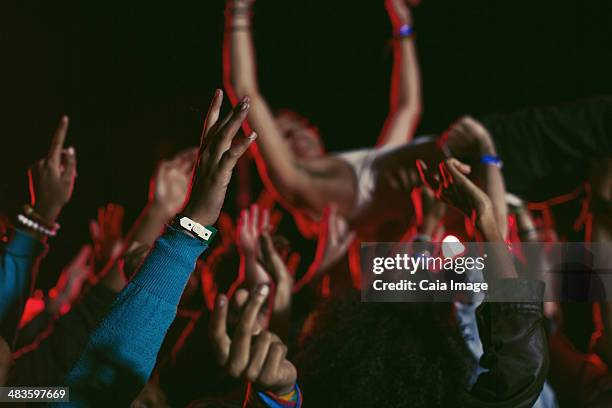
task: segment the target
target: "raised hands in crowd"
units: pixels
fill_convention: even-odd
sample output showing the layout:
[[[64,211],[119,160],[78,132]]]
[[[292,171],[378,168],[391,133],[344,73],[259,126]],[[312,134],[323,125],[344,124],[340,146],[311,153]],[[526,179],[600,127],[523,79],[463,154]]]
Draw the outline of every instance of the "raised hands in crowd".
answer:
[[[223,97],[223,92],[217,89],[204,125],[196,164],[193,172],[187,203],[183,212],[187,216],[203,225],[213,225],[219,217],[234,167],[239,159],[256,139],[258,134],[252,133],[246,137],[240,137],[234,142],[235,137],[247,116],[250,106],[250,98],[244,97],[237,105],[231,113],[221,119],[220,114]]]
[[[507,212],[505,183],[501,172],[502,162],[499,158],[495,145],[489,132],[482,123],[469,116],[465,116],[453,123],[443,136],[451,153],[456,157],[472,166],[474,173],[472,177],[476,183],[489,197],[493,205],[492,210],[503,237],[507,236]]]
[[[93,251],[91,245],[84,245],[79,251],[74,258],[61,273],[56,285],[49,291],[49,299],[46,307],[52,315],[64,314],[70,307],[80,294],[83,284],[89,279],[94,278],[94,271],[91,259]]]
[[[238,224],[238,247],[241,259],[241,277],[234,283],[238,285],[245,284],[247,289],[251,289],[264,284],[269,285],[274,293],[270,300],[270,327],[273,327],[278,335],[284,338],[288,335],[290,321],[291,301],[294,279],[286,263],[279,253],[271,236],[270,213],[268,209],[261,211],[258,204],[253,204],[249,210],[243,210]],[[244,273],[244,282],[242,278]]]
[[[29,169],[30,203],[38,220],[53,231],[57,219],[61,211],[71,198],[77,173],[76,151],[73,147],[63,148],[68,130],[69,121],[67,116],[63,116],[53,136],[48,155],[37,162]]]
[[[455,159],[449,159],[440,163],[438,167],[430,170],[422,160],[418,165],[423,183],[433,190],[436,196],[462,212],[466,216],[472,219],[482,234],[484,241],[497,244],[489,247],[489,256],[494,264],[491,270],[497,278],[517,278],[517,273],[504,243],[504,238],[496,219],[492,202],[488,195],[467,177],[472,170],[469,166]]]
[[[295,283],[294,292],[299,292],[304,286],[320,282],[321,278],[325,277],[332,267],[345,257],[356,236],[355,232],[350,230],[347,221],[337,213],[337,209],[335,205],[331,205],[325,212],[317,243],[314,259],[308,270],[300,280]]]
[[[28,171],[30,198],[30,204],[25,206],[17,219],[19,228],[8,242],[0,261],[0,375],[2,382],[6,382],[12,359],[9,353],[14,345],[18,326],[41,259],[45,252],[44,244],[48,237],[55,236],[59,228],[57,220],[64,206],[70,201],[76,176],[76,157],[74,147],[64,148],[68,127],[68,118],[63,116],[53,136],[48,154],[33,165]]]
[[[224,406],[242,399],[245,407],[301,407],[303,390],[320,407],[332,400],[334,406],[415,406],[483,406],[526,407],[546,398],[548,349],[542,304],[544,285],[520,269],[522,258],[508,244],[541,240],[526,188],[517,196],[507,194],[506,185],[515,173],[530,173],[518,165],[511,138],[500,139],[510,126],[463,115],[437,137],[414,137],[424,107],[415,41],[413,9],[420,0],[384,0],[391,23],[394,56],[389,112],[375,147],[328,155],[316,127],[295,112],[271,110],[258,84],[252,26],[254,0],[227,0],[224,57],[224,79],[232,110],[222,115],[223,90],[215,91],[206,116],[198,145],[159,162],[149,182],[148,198],[135,222],[124,230],[125,208],[113,202],[102,205],[89,223],[91,242],[83,243],[72,261],[65,264],[41,311],[25,310],[49,242],[59,231],[58,217],[71,198],[77,174],[76,149],[66,146],[68,117],[62,116],[47,154],[28,170],[30,201],[17,216],[13,232],[0,253],[0,386],[70,386],[71,406],[170,406],[175,396],[163,384],[169,373],[201,377],[222,389],[236,387],[217,403],[195,392],[180,396],[197,402],[193,406]],[[463,299],[443,305],[362,305],[355,300],[360,288],[360,242],[437,242],[458,219],[466,236],[487,246],[487,267],[482,278],[492,286],[485,299],[503,293],[521,301],[477,303]],[[584,188],[581,221],[599,241],[609,236],[612,166],[608,157],[588,162],[591,172]],[[241,210],[234,234],[232,211],[225,211],[219,222],[236,165],[251,147],[269,200],[260,200]],[[553,357],[562,362],[591,361],[568,346],[564,339],[553,337]],[[312,241],[313,254],[285,238],[286,229],[293,229]],[[198,367],[181,368],[179,361],[192,359],[184,344],[198,342]],[[597,365],[597,374],[577,382],[612,384],[607,368]],[[224,234],[213,251],[220,258],[231,256],[233,263],[201,258],[212,247],[216,233]],[[526,263],[543,270],[549,267],[547,259],[526,252]],[[550,321],[562,327],[562,307],[548,303]],[[277,202],[293,216],[294,224],[281,223]],[[612,312],[603,306],[603,332],[612,326]],[[185,322],[184,300],[194,298],[196,305]],[[611,335],[599,333],[599,348],[609,348]],[[342,277],[353,280],[343,288],[328,283]],[[502,174],[502,156],[515,162]],[[548,173],[551,166],[542,165],[533,172]],[[576,364],[568,364],[559,371],[572,372]],[[596,401],[604,401],[607,391],[599,391]],[[612,354],[608,349],[598,351],[606,359]]]
[[[297,371],[295,367],[287,358],[288,348],[276,334],[266,330],[260,324],[259,316],[270,292],[269,286],[262,284],[248,292],[237,292],[236,297],[242,300],[235,305],[239,317],[235,326],[231,331],[233,335],[228,335],[228,318],[230,306],[227,298],[222,294],[218,296],[212,317],[209,332],[217,361],[230,377],[247,381],[252,385],[251,392],[272,392],[272,398],[276,395],[293,397],[292,393],[296,392]],[[296,394],[297,399],[302,398]]]
[[[110,203],[98,209],[97,219],[91,220],[89,227],[94,249],[93,256],[94,267],[96,272],[105,267],[108,262],[118,256],[123,246],[123,231],[122,231],[124,215],[124,208],[117,204]]]
[[[198,150],[194,148],[183,151],[178,154],[171,160],[164,160],[159,165],[155,175],[151,181],[151,185],[149,195],[150,204],[152,208],[162,214],[166,219],[170,219],[183,208],[188,193],[193,169],[198,156]]]
[[[268,209],[263,209],[260,215],[260,209],[259,205],[253,204],[250,209],[246,209],[241,212],[239,221],[237,227],[237,236],[238,247],[241,258],[241,269],[245,269],[241,274],[243,274],[247,287],[254,287],[260,284],[269,284],[271,279],[261,263],[261,238],[263,233],[270,232],[270,213]]]

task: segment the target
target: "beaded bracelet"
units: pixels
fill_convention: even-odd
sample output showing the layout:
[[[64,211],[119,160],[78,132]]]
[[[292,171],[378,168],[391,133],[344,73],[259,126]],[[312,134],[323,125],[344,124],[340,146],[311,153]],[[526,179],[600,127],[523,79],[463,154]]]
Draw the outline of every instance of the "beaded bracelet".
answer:
[[[50,229],[31,219],[22,214],[17,215],[17,219],[21,224],[30,229],[43,234],[50,237],[55,237],[57,234],[57,230],[61,227],[56,223],[53,229]]]
[[[59,229],[59,224],[55,223],[56,224],[50,224],[45,218],[38,214],[34,208],[27,204],[23,206],[24,215],[32,220],[33,220],[51,230],[55,230]]]

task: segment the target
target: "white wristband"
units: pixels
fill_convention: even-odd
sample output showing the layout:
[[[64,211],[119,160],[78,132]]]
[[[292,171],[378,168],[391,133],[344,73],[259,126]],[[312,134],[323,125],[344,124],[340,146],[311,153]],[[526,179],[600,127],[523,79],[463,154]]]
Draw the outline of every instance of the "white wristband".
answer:
[[[207,242],[211,239],[214,234],[214,231],[200,224],[185,216],[181,216],[179,219],[179,223],[181,227],[194,234],[203,240]]]

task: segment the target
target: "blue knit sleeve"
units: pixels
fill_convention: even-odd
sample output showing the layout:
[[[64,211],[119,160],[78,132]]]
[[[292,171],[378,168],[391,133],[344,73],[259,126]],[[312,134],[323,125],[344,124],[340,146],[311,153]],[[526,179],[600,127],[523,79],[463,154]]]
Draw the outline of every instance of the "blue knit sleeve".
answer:
[[[168,329],[175,317],[179,300],[199,257],[207,247],[204,242],[170,226],[156,242],[137,274],[118,296],[107,315],[93,333],[81,357],[64,382],[70,387],[72,406],[86,406],[108,401],[118,406],[129,406],[149,377],[154,367],[159,349]]]
[[[38,261],[44,253],[46,247],[43,243],[27,233],[17,229],[0,257],[0,335],[11,345],[27,298],[28,298]]]

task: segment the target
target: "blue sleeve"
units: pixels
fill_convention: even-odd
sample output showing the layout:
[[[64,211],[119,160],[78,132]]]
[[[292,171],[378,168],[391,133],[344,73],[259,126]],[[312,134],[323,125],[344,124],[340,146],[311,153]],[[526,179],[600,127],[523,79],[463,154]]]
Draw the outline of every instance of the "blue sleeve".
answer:
[[[147,381],[156,363],[157,355],[167,331],[175,317],[180,298],[199,257],[207,247],[204,242],[170,226],[164,234],[159,238],[137,274],[118,296],[107,315],[93,333],[80,359],[68,375],[65,384],[71,387],[71,403],[67,406],[84,406],[110,401],[117,406],[128,406]]]
[[[10,345],[14,341],[15,335],[25,303],[29,295],[39,259],[44,255],[46,247],[43,243],[24,231],[17,229],[0,257],[0,334]]]

